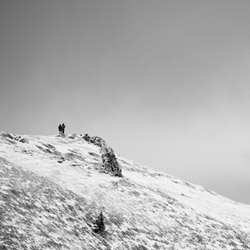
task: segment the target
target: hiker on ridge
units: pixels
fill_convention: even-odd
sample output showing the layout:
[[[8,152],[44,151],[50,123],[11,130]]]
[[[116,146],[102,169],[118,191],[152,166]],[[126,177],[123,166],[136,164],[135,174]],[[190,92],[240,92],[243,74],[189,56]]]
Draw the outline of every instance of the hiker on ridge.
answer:
[[[61,126],[62,130],[63,135],[65,130],[65,125],[64,122]]]
[[[59,133],[60,135],[62,132],[62,125],[60,123],[58,127]]]

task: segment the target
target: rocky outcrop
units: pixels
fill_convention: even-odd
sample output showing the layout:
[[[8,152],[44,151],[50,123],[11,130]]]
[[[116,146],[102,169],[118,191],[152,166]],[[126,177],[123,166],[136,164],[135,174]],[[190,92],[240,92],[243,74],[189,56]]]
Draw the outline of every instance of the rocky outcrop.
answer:
[[[6,139],[13,142],[15,141],[23,143],[29,143],[29,140],[23,137],[17,135],[13,135],[9,133],[4,133],[3,131],[0,135],[1,136]]]
[[[102,162],[101,169],[99,169],[103,172],[113,174],[111,175],[122,177],[122,171],[121,167],[120,167],[116,157],[112,148],[110,147],[102,147],[101,150],[101,154]]]
[[[83,137],[85,140],[89,142],[94,144],[95,145],[99,147],[103,147],[107,145],[105,141],[106,140],[104,140],[100,137],[96,136],[92,136],[92,137],[87,134],[86,133]]]
[[[121,177],[122,175],[122,170],[118,162],[113,149],[109,146],[107,144],[105,140],[100,137],[96,136],[92,136],[92,137],[87,134],[86,133],[83,137],[85,140],[101,148],[100,149],[100,150],[102,161],[100,169],[101,172],[112,174],[112,175]]]

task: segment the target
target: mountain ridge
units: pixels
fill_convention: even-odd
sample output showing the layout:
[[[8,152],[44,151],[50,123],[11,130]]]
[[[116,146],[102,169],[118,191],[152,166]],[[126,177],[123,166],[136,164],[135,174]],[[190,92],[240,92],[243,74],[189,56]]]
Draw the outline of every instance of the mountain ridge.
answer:
[[[161,249],[250,249],[250,206],[238,203],[205,189],[201,186],[186,182],[165,173],[161,173],[120,156],[116,155],[117,161],[122,170],[122,176],[115,176],[101,172],[102,160],[100,146],[96,145],[81,135],[45,136],[18,135],[7,133],[0,133],[0,170],[1,186],[0,190],[1,204],[1,222],[0,249],[30,249],[34,250],[43,249],[130,249],[134,250]],[[93,232],[94,222],[99,213],[103,212],[106,229],[103,234],[97,234]]]

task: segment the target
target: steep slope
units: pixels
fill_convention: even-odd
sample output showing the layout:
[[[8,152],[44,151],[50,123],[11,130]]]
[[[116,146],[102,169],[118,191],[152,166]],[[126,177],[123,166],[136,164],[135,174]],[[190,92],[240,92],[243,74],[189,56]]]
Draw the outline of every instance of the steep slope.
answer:
[[[163,173],[159,173],[138,164],[130,160],[117,156],[118,163],[122,169],[122,178],[101,172],[102,160],[100,146],[80,135],[58,136],[20,136],[4,133],[0,135],[0,240],[0,249],[29,249],[33,250],[48,249],[88,249],[128,249],[135,250],[158,249],[250,249],[250,206],[237,203],[199,186],[188,183]],[[101,234],[93,233],[94,221],[101,212],[103,213],[106,230]]]

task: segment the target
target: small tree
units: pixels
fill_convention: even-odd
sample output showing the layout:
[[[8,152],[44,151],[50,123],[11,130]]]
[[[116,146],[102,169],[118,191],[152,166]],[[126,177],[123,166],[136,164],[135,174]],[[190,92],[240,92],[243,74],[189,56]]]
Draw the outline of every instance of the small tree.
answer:
[[[104,220],[102,212],[101,212],[94,224],[94,229],[92,230],[96,233],[100,234],[104,232],[105,228]]]

